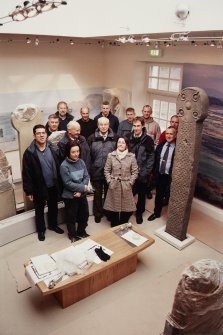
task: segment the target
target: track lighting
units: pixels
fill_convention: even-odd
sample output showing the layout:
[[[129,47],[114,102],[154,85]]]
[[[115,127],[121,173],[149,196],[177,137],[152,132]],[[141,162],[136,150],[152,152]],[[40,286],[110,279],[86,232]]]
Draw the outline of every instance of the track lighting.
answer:
[[[33,0],[32,3],[29,1],[25,1],[24,0],[23,5],[17,5],[14,10],[7,15],[3,17],[0,18],[0,26],[5,25],[3,24],[9,23],[13,21],[20,22],[26,20],[26,19],[34,17],[40,14],[48,11],[58,7],[61,5],[66,5],[67,3],[66,1],[62,1],[60,0],[56,1],[52,0],[53,1],[41,0]]]
[[[37,46],[39,45],[39,40],[40,39],[36,38],[34,43],[36,47]]]

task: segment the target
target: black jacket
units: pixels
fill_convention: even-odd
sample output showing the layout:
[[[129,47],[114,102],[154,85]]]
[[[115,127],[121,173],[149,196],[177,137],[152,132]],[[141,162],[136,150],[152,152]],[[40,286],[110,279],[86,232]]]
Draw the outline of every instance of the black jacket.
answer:
[[[90,164],[90,150],[88,144],[84,136],[79,135],[77,141],[76,139],[77,144],[79,144],[81,151],[80,158],[84,161],[86,166],[89,172]],[[71,142],[71,140],[67,132],[63,135],[65,136],[59,141],[57,145],[59,149],[60,162],[62,162],[66,157],[66,147],[67,143]]]
[[[153,172],[156,178],[160,177],[159,176],[159,172],[160,160],[161,154],[163,147],[167,141],[165,140],[163,141],[157,145],[155,152],[155,159],[154,163]],[[175,149],[174,149],[171,160],[171,164],[169,172],[169,176],[171,177],[175,153]]]
[[[139,170],[139,174],[137,180],[142,183],[146,183],[152,171],[154,163],[154,143],[152,139],[148,134],[147,136],[146,129],[144,128],[141,136],[139,137],[134,137],[133,132],[132,133],[127,135],[127,136],[129,140],[129,151],[135,154]]]
[[[109,153],[115,150],[115,148],[118,136],[115,134],[111,128],[109,128],[107,137],[104,141],[104,139],[100,134],[98,128],[88,139],[88,143],[90,148],[91,160],[90,174],[91,180],[95,181],[99,180],[103,180],[105,179],[104,172],[104,168],[107,157]]]
[[[114,131],[112,132],[117,133],[119,124],[119,121],[117,117],[110,112],[107,118],[109,119],[109,127]],[[101,113],[97,115],[96,115],[94,119],[97,123],[99,118],[103,117],[102,113]]]
[[[55,114],[58,118],[59,116],[59,125],[58,130],[63,130],[67,131],[67,124],[75,118],[71,115],[72,114],[66,113],[66,118],[63,120],[60,118],[58,110]]]
[[[25,151],[23,156],[22,165],[22,169],[23,189],[26,195],[33,195],[34,200],[47,200],[47,187],[44,179],[40,162],[37,153],[37,149],[34,140],[29,147]],[[61,193],[62,187],[62,183],[60,178],[59,165],[58,155],[55,149],[55,147],[52,143],[48,142],[47,145],[51,151],[54,161],[53,165],[55,180],[55,184],[57,188],[58,192],[58,200]]]
[[[94,133],[97,128],[97,122],[95,120],[89,119],[86,123],[82,118],[76,121],[80,124],[81,130],[81,135],[85,137],[86,139],[87,140],[90,135],[94,134]]]

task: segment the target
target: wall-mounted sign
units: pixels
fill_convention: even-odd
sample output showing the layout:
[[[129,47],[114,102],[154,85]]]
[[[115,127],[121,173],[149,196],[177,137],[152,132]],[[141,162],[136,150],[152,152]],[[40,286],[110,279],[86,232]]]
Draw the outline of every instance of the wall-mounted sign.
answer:
[[[160,49],[155,48],[157,49],[149,49],[149,56],[154,57],[161,57],[162,55],[162,50]]]

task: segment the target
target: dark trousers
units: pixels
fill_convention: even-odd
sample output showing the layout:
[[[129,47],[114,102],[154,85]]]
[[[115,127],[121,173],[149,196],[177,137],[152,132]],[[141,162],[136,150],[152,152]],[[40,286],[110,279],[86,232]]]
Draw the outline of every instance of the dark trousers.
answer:
[[[162,210],[163,204],[163,198],[165,197],[166,193],[169,193],[170,187],[170,176],[166,174],[159,174],[156,183],[156,191],[155,204],[154,213],[156,216],[160,216]]]
[[[44,208],[47,201],[48,211],[48,226],[51,228],[55,228],[57,225],[58,205],[58,194],[57,189],[56,187],[52,187],[47,189],[47,200],[41,199],[35,199],[34,197],[35,218],[37,232],[45,232],[46,228],[44,217]]]
[[[136,206],[137,210],[136,211],[136,215],[142,215],[144,213],[145,209],[146,197],[147,183],[143,183],[138,181],[136,181],[133,187],[133,193],[134,195],[138,194],[138,198]]]
[[[86,196],[83,197],[70,199],[64,199],[66,216],[66,221],[68,232],[69,239],[70,238],[74,237],[78,236],[82,236],[85,231],[87,224],[89,216],[89,211],[88,202]]]
[[[103,217],[104,213],[103,206],[104,201],[103,198],[103,193],[104,195],[104,199],[106,198],[107,190],[108,190],[108,186],[105,180],[100,180],[102,181],[91,181],[94,189],[93,208],[93,215],[96,217]]]
[[[109,217],[109,219],[111,223],[111,227],[114,227],[121,224],[127,223],[132,214],[132,212],[118,212],[108,211]]]

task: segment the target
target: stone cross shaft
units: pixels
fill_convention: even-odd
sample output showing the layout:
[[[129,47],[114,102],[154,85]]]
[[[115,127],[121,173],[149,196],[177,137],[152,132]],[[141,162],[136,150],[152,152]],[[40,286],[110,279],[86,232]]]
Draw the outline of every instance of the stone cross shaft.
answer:
[[[177,99],[177,113],[180,121],[177,136],[176,148],[173,168],[170,198],[167,217],[166,232],[181,241],[187,238],[186,237],[187,230],[191,209],[198,167],[203,123],[208,114],[208,96],[203,89],[194,87],[190,87],[182,90]]]

